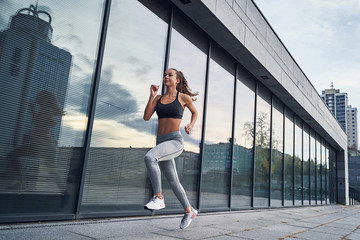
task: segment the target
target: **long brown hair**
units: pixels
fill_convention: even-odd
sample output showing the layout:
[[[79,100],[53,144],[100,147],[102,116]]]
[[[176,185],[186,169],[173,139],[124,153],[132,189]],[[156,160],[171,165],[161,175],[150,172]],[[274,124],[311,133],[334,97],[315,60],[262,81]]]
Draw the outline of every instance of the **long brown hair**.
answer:
[[[194,94],[190,88],[189,89],[188,83],[183,73],[180,71],[174,68],[169,68],[175,71],[177,76],[177,79],[179,79],[179,82],[176,87],[177,91],[188,95],[193,99],[191,100],[196,101],[196,96],[200,93],[196,92]]]

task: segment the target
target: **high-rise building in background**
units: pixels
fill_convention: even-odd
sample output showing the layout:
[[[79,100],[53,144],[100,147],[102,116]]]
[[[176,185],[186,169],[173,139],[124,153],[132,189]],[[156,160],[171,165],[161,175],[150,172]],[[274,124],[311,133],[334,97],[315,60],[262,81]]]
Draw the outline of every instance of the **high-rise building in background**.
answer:
[[[357,150],[358,146],[358,136],[357,131],[358,133],[357,120],[357,108],[350,105],[349,105],[346,110],[347,114],[347,126],[348,144],[348,148],[351,149]]]
[[[346,115],[346,108],[348,104],[348,98],[347,93],[342,92],[341,93],[339,89],[335,89],[333,84],[331,84],[330,89],[326,89],[322,91],[322,95],[321,96],[324,101],[327,105],[330,110],[336,118],[346,133],[347,129],[347,125],[346,127],[347,122]]]
[[[354,108],[350,105],[348,105],[348,97],[346,92],[342,92],[341,93],[339,89],[335,89],[333,83],[331,83],[330,89],[326,89],[322,91],[321,97],[347,134],[348,138],[348,148],[356,150],[358,146],[357,119],[357,108]]]

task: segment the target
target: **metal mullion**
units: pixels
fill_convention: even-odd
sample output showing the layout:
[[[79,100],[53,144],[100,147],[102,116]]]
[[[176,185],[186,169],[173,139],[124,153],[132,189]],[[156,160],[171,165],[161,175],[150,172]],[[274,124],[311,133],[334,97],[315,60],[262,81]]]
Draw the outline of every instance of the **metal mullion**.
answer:
[[[99,42],[99,47],[97,53],[96,59],[97,59],[95,66],[93,83],[92,88],[92,93],[90,96],[89,110],[89,114],[87,124],[87,131],[85,132],[84,143],[85,141],[84,150],[83,163],[81,171],[81,176],[75,212],[77,219],[79,216],[84,188],[86,172],[90,147],[91,138],[93,126],[95,115],[95,111],[98,91],[101,73],[102,64],[104,53],[107,30],[109,19],[111,4],[111,0],[106,0],[104,9],[100,35]]]
[[[327,166],[327,143],[325,140],[325,162]],[[325,170],[325,192],[329,193],[328,192],[327,190],[326,192],[327,188],[327,181],[328,183],[327,179],[327,175]],[[326,195],[325,194],[325,205],[329,204],[327,202],[328,197]]]
[[[304,179],[304,123],[301,119],[301,131],[302,129],[301,136],[301,205],[304,205],[304,183],[303,185]]]
[[[253,148],[252,171],[252,178],[251,197],[251,207],[254,207],[254,201],[255,175],[255,168],[256,150],[256,119],[257,113],[258,87],[258,81],[256,81],[255,90],[255,97],[254,117],[253,140]]]
[[[336,151],[337,150],[333,149],[335,160],[335,165],[336,169],[335,174],[335,184],[336,192],[335,199],[336,203],[340,202],[338,200],[338,161]]]
[[[314,137],[315,141],[315,177],[314,175],[315,179],[315,202],[316,206],[318,204],[317,199],[317,135],[315,131],[315,139]]]
[[[173,18],[174,12],[174,7],[172,7],[171,10],[169,18],[169,21],[167,35],[166,47],[165,54],[164,64],[164,68],[163,72],[164,72],[168,69],[169,65],[169,61],[170,51],[172,35]],[[162,84],[162,94],[163,96],[165,92],[165,88],[163,82]]]
[[[295,206],[295,124],[296,126],[295,119],[295,114],[294,112],[292,117],[293,121],[293,150],[292,163],[293,163],[292,168],[292,172],[293,172],[292,176],[293,184],[292,182],[293,187],[292,191],[293,199],[293,206]]]
[[[232,121],[231,146],[230,166],[229,187],[229,197],[228,206],[231,210],[231,206],[232,202],[231,203],[232,195],[233,175],[233,171],[234,151],[234,142],[235,124],[236,104],[237,86],[238,70],[238,66],[236,62],[235,64],[235,68],[234,85],[234,89],[233,94],[234,92],[233,101],[233,114]]]
[[[197,206],[199,210],[201,207],[201,199],[202,179],[202,172],[203,162],[204,156],[203,158],[204,146],[205,139],[206,121],[207,105],[208,89],[209,73],[210,61],[211,57],[212,43],[210,39],[209,38],[208,45],[208,50],[206,66],[205,80],[204,95],[203,115],[202,122],[202,130],[200,146],[199,167],[199,172],[198,193],[198,197]]]
[[[272,140],[273,130],[272,132],[273,126],[273,107],[274,97],[272,93],[271,96],[271,101],[270,118],[270,151],[269,168],[269,175],[268,179],[269,181],[268,186],[269,190],[268,197],[268,205],[270,208],[271,204],[271,187],[272,169],[272,144],[273,146]]]
[[[282,206],[284,206],[284,196],[285,188],[284,184],[285,178],[285,139],[285,124],[286,112],[286,108],[284,104],[283,106],[283,126],[282,124],[283,130],[283,141],[282,158],[282,191]]]
[[[320,174],[319,172],[320,178],[320,203],[322,206],[323,202],[323,193],[322,184],[323,166],[322,167],[323,163],[323,157],[322,142],[320,138],[319,142],[320,142],[319,146],[320,144],[320,166],[319,164],[320,170]]]
[[[309,148],[308,154],[309,158],[308,156],[308,170],[309,168],[308,175],[308,181],[309,197],[309,205],[311,205],[311,132],[310,127],[309,125],[308,132],[308,150]]]

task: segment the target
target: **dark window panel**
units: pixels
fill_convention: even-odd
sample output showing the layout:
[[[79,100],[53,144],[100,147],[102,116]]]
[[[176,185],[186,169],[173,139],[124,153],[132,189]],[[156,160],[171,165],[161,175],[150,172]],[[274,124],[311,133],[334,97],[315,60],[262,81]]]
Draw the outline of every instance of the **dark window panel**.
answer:
[[[254,193],[254,197],[253,201],[254,207],[263,207],[268,206],[269,186],[269,178],[270,156],[270,132],[271,98],[271,93],[259,83],[258,90],[257,103],[256,110],[257,108],[256,121],[255,146],[255,158]]]

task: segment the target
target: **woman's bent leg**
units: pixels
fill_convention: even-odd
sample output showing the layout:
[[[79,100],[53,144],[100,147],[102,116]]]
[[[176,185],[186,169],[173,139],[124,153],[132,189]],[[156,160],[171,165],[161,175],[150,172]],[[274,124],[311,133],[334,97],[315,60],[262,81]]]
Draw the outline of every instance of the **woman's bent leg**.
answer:
[[[171,141],[166,141],[159,144],[147,152],[144,158],[145,163],[147,168],[149,172],[150,178],[154,193],[161,193],[161,174],[160,169],[158,163],[161,161],[166,161],[174,158],[180,155],[183,150],[183,145],[181,142],[174,140],[169,140]]]
[[[159,164],[161,169],[168,181],[173,191],[177,198],[180,202],[184,209],[185,209],[191,206],[186,195],[185,191],[180,182],[178,176],[174,159],[170,159],[172,160],[160,162]]]

